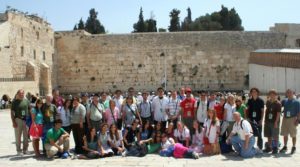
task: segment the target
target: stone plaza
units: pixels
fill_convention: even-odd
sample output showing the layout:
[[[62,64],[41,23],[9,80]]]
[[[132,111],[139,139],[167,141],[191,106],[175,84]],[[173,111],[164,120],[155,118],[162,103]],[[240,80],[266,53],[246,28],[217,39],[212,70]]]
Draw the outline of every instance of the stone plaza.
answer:
[[[300,153],[298,149],[294,155],[286,154],[279,154],[275,156],[270,154],[265,154],[249,159],[245,159],[232,155],[227,155],[205,156],[201,157],[197,160],[191,159],[180,159],[161,157],[158,155],[151,154],[141,158],[137,157],[115,157],[92,160],[81,160],[69,158],[70,159],[61,159],[49,160],[45,158],[38,159],[34,158],[33,148],[30,142],[29,146],[29,150],[31,154],[20,157],[16,156],[14,140],[14,132],[10,118],[10,110],[0,110],[0,120],[1,124],[0,133],[4,135],[0,137],[0,167],[30,167],[34,166],[45,167],[62,167],[66,166],[79,167],[103,167],[101,166],[110,167],[131,167],[135,166],[146,167],[199,167],[204,166],[208,167],[213,166],[224,167],[222,166],[239,167],[241,166],[246,167],[251,167],[255,166],[262,167],[278,167],[287,165],[290,167],[300,167]],[[298,132],[297,144],[299,149],[300,136]],[[288,144],[288,149],[291,149],[291,138]],[[71,147],[75,147],[73,141],[71,138]],[[282,137],[280,139],[282,143]],[[298,126],[298,131],[300,130]]]

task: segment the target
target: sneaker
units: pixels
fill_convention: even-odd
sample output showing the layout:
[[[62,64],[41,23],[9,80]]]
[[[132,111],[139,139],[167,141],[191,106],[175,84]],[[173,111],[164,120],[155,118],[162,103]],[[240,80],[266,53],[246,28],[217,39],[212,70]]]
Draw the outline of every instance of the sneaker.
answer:
[[[264,153],[268,153],[272,152],[272,151],[271,147],[265,147],[267,148],[263,150]]]
[[[257,148],[255,148],[257,156],[258,155],[263,154],[263,151],[261,149]]]
[[[29,155],[30,154],[28,150],[24,151],[23,152],[24,155]]]
[[[274,148],[273,149],[272,154],[278,154],[278,148],[276,147]]]
[[[61,159],[67,159],[69,156],[68,152],[63,152],[61,155]]]
[[[285,145],[280,151],[280,153],[286,153],[287,151],[287,147]]]
[[[199,159],[199,157],[198,153],[194,152],[193,151],[192,156],[194,159]]]
[[[18,151],[17,154],[17,156],[23,156],[23,153],[20,151]]]
[[[296,147],[292,147],[291,154],[294,154],[296,150]]]
[[[127,153],[126,149],[122,154],[122,157],[126,157]]]

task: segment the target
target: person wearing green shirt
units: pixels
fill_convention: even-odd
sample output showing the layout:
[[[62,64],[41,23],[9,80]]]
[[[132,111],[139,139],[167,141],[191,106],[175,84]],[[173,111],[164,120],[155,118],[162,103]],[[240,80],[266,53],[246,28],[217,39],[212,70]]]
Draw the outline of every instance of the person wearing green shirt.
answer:
[[[58,119],[54,121],[54,127],[48,130],[47,135],[46,133],[45,145],[46,153],[48,158],[53,158],[56,154],[60,157],[64,159],[68,157],[69,155],[69,135],[62,127],[62,120],[60,119]],[[63,148],[61,147],[63,144]]]
[[[26,124],[26,117],[29,116],[30,107],[30,103],[24,96],[24,90],[21,89],[17,91],[16,98],[13,100],[11,108],[11,118],[13,126],[15,133],[15,140],[16,145],[17,155],[22,155],[21,144],[21,137],[23,134],[23,152],[24,154],[28,154],[28,127]]]
[[[245,104],[243,104],[242,99],[243,98],[238,97],[236,100],[236,111],[239,112],[242,118],[245,118],[246,113],[245,115],[245,113],[247,108]]]

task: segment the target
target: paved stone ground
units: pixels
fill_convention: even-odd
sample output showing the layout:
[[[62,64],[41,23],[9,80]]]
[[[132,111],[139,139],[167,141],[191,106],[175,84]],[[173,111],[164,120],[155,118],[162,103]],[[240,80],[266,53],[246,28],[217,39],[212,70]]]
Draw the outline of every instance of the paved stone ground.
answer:
[[[132,157],[128,157],[124,158],[120,157],[115,157],[102,159],[92,160],[74,160],[70,159],[64,160],[61,159],[49,160],[43,158],[41,159],[34,159],[33,149],[30,142],[29,151],[33,154],[20,157],[16,156],[14,141],[14,136],[13,129],[11,123],[9,114],[9,110],[0,110],[0,135],[1,133],[0,142],[0,167],[30,167],[34,166],[45,167],[58,167],[62,166],[81,167],[87,166],[90,167],[102,166],[109,167],[131,167],[135,166],[148,167],[190,167],[211,166],[216,166],[220,167],[224,166],[237,167],[244,166],[275,167],[284,166],[286,165],[290,167],[295,166],[300,166],[300,149],[296,154],[292,155],[286,154],[278,154],[277,156],[269,155],[264,154],[251,159],[241,159],[243,158],[227,155],[220,155],[208,157],[202,157],[198,160],[188,159],[181,159],[169,158],[161,157],[157,155],[148,155],[142,158]],[[300,148],[300,135],[298,135],[298,148]],[[289,150],[292,143],[289,143]],[[74,142],[70,144],[74,147]],[[300,130],[299,126],[297,130]]]

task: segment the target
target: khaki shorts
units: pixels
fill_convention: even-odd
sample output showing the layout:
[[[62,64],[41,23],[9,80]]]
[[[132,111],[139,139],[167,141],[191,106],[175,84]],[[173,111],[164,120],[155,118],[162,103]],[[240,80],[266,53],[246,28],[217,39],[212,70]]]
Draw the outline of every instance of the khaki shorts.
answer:
[[[272,138],[274,139],[278,139],[279,135],[279,124],[278,122],[278,126],[275,130],[274,125],[274,123],[267,122],[266,124],[265,122],[264,129],[264,137]]]
[[[295,121],[296,117],[292,117],[294,118],[283,118],[281,129],[281,134],[282,136],[286,136],[290,135],[292,137],[296,137],[297,135],[297,126],[295,125]]]

